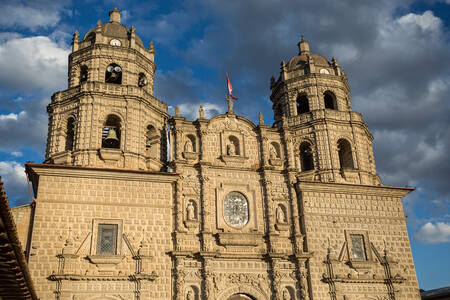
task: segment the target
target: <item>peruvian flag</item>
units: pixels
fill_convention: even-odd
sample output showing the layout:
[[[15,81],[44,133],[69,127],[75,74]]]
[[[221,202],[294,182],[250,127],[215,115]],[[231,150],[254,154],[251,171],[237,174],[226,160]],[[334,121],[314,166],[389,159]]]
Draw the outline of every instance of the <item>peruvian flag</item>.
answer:
[[[235,100],[239,99],[238,98],[234,96],[233,97],[232,91],[233,89],[231,83],[229,79],[228,73],[226,73],[227,81],[228,92],[232,99],[233,98]]]

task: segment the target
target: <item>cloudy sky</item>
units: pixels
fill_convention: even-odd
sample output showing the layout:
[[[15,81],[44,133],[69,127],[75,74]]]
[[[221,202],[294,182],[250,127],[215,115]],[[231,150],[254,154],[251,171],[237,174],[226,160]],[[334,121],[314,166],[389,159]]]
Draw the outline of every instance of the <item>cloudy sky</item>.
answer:
[[[362,113],[375,137],[374,148],[378,171],[385,185],[413,186],[418,189],[404,200],[404,205],[415,263],[421,289],[430,289],[450,285],[450,111],[450,53],[449,48],[450,0],[435,1],[383,0],[252,0],[130,1],[96,1],[92,0],[64,1],[5,1],[0,1],[0,154],[0,173],[13,206],[29,203],[29,199],[23,165],[25,161],[42,162],[47,131],[46,107],[53,92],[67,88],[67,57],[73,32],[77,29],[82,36],[100,20],[107,23],[109,10],[117,6],[123,13],[122,24],[135,26],[144,43],[155,42],[157,70],[155,88],[155,95],[169,104],[171,111],[178,104],[183,115],[191,119],[197,118],[198,105],[204,104],[208,117],[225,111],[225,71],[230,74],[238,100],[235,111],[256,121],[258,112],[262,111],[268,124],[273,119],[269,99],[269,78],[278,75],[281,60],[287,60],[297,54],[297,43],[302,33],[309,40],[312,51],[329,58],[334,55],[346,71],[350,83],[353,109]]]

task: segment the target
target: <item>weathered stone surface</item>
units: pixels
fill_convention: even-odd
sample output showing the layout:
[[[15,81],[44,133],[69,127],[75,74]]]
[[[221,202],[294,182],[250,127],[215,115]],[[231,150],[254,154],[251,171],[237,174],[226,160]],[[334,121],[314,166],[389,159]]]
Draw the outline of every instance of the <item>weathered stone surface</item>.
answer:
[[[276,122],[273,127],[265,125],[261,114],[259,126],[233,112],[230,98],[228,113],[206,119],[200,110],[200,119],[188,121],[177,113],[173,118],[166,113],[167,105],[153,97],[154,48],[144,49],[132,29],[121,28],[119,11],[112,11],[113,26],[100,24],[81,41],[74,37],[74,50],[70,57],[69,89],[55,94],[49,107],[50,124],[45,164],[27,164],[27,170],[35,189],[36,207],[32,231],[30,267],[40,299],[212,299],[396,299],[401,300],[420,299],[401,200],[412,189],[381,186],[376,172],[372,149],[372,136],[361,115],[352,111],[347,80],[337,61],[310,54],[307,41],[299,42],[300,54],[287,63],[283,63],[279,78],[270,82]],[[121,65],[121,84],[108,82],[106,71],[111,64]],[[166,132],[170,143],[169,159],[166,158]],[[87,66],[88,73],[80,76],[82,66]],[[147,84],[138,76],[146,74]],[[114,28],[106,32],[102,25]],[[116,115],[109,124],[108,115]]]

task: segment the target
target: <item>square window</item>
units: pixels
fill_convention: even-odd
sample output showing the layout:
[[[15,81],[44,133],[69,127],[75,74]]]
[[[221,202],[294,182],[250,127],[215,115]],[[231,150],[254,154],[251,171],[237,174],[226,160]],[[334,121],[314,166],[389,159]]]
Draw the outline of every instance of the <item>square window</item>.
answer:
[[[364,236],[361,234],[350,234],[351,248],[351,253],[352,259],[357,260],[367,260],[367,258],[364,240]]]
[[[99,255],[103,255],[107,254],[112,255],[117,255],[117,242],[118,224],[98,224],[97,248],[97,249],[96,254]]]

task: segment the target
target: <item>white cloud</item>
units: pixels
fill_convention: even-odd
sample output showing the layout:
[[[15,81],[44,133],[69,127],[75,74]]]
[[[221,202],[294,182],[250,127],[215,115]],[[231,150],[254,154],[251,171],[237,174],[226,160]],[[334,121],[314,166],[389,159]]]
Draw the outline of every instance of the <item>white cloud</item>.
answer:
[[[422,15],[411,13],[408,14],[399,18],[397,21],[401,26],[409,27],[414,25],[419,27],[425,31],[435,31],[440,29],[442,22],[439,17],[434,16],[433,11],[425,11]]]
[[[0,88],[16,90],[20,92],[29,91],[40,89],[52,92],[65,87],[67,83],[67,57],[70,52],[68,48],[62,46],[47,36],[22,37],[12,36],[0,45],[0,75]]]
[[[450,224],[442,222],[437,222],[435,226],[432,222],[429,222],[424,225],[415,233],[415,237],[420,241],[424,243],[434,244],[450,242]]]
[[[12,27],[25,28],[29,29],[33,31],[39,28],[46,28],[55,26],[60,20],[60,16],[61,12],[57,9],[53,10],[46,9],[42,9],[42,7],[36,7],[26,6],[22,4],[18,3],[6,3],[6,1],[0,4],[0,11],[2,12],[2,16],[0,19],[0,26],[7,27]]]
[[[15,161],[0,161],[0,175],[4,184],[6,192],[11,202],[10,206],[14,206],[26,203],[28,201],[27,190],[27,183],[24,166]]]
[[[19,115],[14,113],[10,113],[8,114],[0,115],[0,121],[7,120],[17,120],[18,116]]]
[[[45,137],[47,133],[48,126],[48,119],[45,108],[50,99],[45,99],[39,100],[28,101],[25,106],[25,110],[17,114],[15,113],[0,115],[0,136],[2,140],[0,144],[0,151],[6,151],[17,152],[22,148],[27,148],[32,147],[40,152],[45,150]]]
[[[19,157],[23,156],[23,153],[19,151],[15,151],[11,152],[11,155],[15,157]]]

